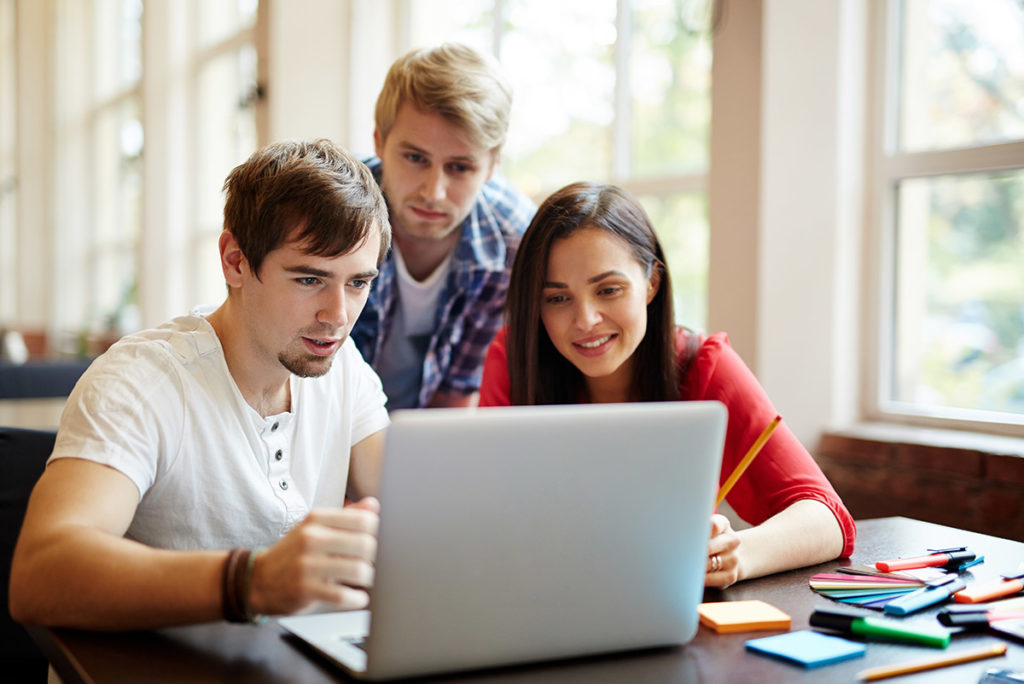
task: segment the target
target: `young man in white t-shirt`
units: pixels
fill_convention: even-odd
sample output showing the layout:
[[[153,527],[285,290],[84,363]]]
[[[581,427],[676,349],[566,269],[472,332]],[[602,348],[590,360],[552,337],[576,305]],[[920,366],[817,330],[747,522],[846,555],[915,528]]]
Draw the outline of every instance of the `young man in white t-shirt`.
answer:
[[[375,181],[361,162],[322,139],[311,143],[277,143],[257,152],[230,174],[226,182],[225,228],[219,241],[220,261],[229,292],[221,306],[177,318],[157,328],[125,337],[92,364],[69,398],[48,466],[33,492],[12,565],[10,611],[17,621],[46,625],[100,629],[136,629],[225,619],[244,622],[263,614],[292,613],[320,600],[340,609],[365,607],[372,582],[379,508],[376,495],[383,430],[388,423],[381,383],[348,338],[391,240],[386,206]]]

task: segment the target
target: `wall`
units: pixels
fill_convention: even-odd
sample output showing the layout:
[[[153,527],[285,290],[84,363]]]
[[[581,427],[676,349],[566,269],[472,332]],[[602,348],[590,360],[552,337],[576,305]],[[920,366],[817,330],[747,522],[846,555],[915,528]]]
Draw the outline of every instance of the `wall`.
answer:
[[[817,460],[856,519],[900,515],[1016,540],[1024,540],[1024,462],[1017,444],[1007,443],[1005,449],[995,445],[985,450],[951,442],[941,445],[932,433],[923,441],[910,434],[901,435],[878,429],[871,431],[838,431],[824,434],[817,452]],[[956,538],[947,543],[957,545]]]

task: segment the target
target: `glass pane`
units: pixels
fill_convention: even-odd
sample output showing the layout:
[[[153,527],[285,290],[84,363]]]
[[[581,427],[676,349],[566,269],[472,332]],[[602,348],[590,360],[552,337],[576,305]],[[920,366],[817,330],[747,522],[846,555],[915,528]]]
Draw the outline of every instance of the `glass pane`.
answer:
[[[708,147],[710,116],[711,49],[708,13],[695,14],[694,7],[704,7],[710,12],[711,3],[704,4],[687,0],[636,0],[632,16],[633,46],[631,69],[632,112],[631,125],[632,151],[631,173],[635,178],[705,171],[708,165]]]
[[[614,57],[616,4],[614,0],[511,0],[507,5],[506,31],[502,43],[501,60],[513,83],[515,101],[508,143],[506,147],[507,173],[522,190],[533,196],[543,195],[568,183],[579,180],[606,181],[611,173],[611,126],[614,114],[613,97],[615,78]]]
[[[1024,4],[1017,0],[905,0],[903,6],[900,136],[900,147],[908,151],[961,147],[1024,138]]]
[[[258,0],[199,0],[196,4],[197,34],[200,48],[208,47],[233,36],[240,31],[251,27],[255,24],[258,6]]]
[[[707,317],[707,279],[709,235],[706,196],[702,194],[677,194],[663,197],[645,196],[639,198],[647,210],[664,249],[672,283],[675,315],[676,320],[680,325],[699,330],[705,329]]]
[[[898,220],[895,360],[892,399],[916,404],[924,408],[946,407],[1024,413],[1024,184],[1024,171],[1006,173],[905,180],[898,187]]]
[[[212,236],[214,246],[222,228],[223,195],[221,191],[224,180],[232,168],[243,161],[256,149],[255,102],[251,95],[256,83],[256,54],[253,45],[247,45],[238,51],[222,55],[203,64],[197,78],[195,133],[196,137],[196,162],[193,189],[196,199],[195,230],[197,235]],[[224,298],[223,279],[217,278],[214,289],[207,289],[208,278],[190,280],[187,300],[194,303],[215,303]],[[215,249],[209,254],[216,255]]]
[[[95,95],[98,100],[114,97],[127,88],[134,86],[141,76],[141,38],[142,0],[95,0],[93,16],[94,25]]]
[[[94,258],[91,263],[94,297],[91,323],[103,330],[122,333],[131,331],[138,325],[135,296],[136,274],[136,251],[141,227],[142,169],[142,132],[138,99],[132,98],[124,104],[102,112],[97,117],[94,140],[96,152],[94,161],[95,187],[93,224],[94,228]]]
[[[119,60],[121,82],[126,85],[132,84],[139,80],[142,72],[141,39],[142,32],[141,25],[143,8],[141,0],[122,0],[119,36]]]
[[[433,46],[446,42],[459,42],[470,46],[484,53],[493,54],[493,21],[492,0],[409,0],[407,25],[409,30],[410,47],[426,47]]]

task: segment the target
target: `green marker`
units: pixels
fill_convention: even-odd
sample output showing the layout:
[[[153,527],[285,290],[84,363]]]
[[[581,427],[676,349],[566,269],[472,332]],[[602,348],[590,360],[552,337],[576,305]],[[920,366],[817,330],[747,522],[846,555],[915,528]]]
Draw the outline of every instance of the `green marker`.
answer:
[[[836,609],[816,609],[810,618],[810,625],[881,640],[912,643],[944,649],[950,642],[950,631],[941,628],[913,627],[906,626],[901,621],[866,616],[854,612]]]

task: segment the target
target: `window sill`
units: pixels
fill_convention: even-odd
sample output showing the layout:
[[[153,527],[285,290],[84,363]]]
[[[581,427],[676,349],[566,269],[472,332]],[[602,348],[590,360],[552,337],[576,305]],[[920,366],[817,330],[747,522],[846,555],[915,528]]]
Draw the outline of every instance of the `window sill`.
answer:
[[[1020,494],[1024,479],[1024,439],[947,430],[878,423],[864,423],[828,431],[822,436],[816,459],[856,519],[900,515],[1014,539],[1024,539],[1024,498]]]

